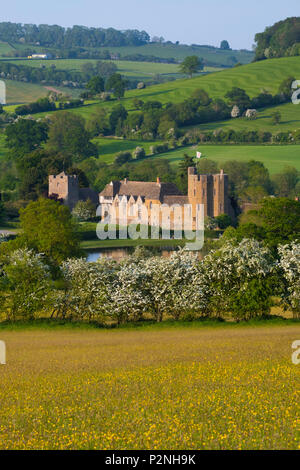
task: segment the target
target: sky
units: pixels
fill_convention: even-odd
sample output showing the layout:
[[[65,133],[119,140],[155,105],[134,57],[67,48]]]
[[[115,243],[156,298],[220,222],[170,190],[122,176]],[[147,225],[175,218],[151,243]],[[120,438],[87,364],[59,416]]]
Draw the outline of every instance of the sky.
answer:
[[[255,33],[264,31],[265,27],[270,26],[276,22],[291,16],[300,16],[300,0],[253,0],[249,1],[243,0],[120,0],[55,0],[48,1],[36,0],[12,0],[5,2],[1,1],[0,21],[8,21],[22,23],[47,24],[56,24],[67,27],[75,24],[95,27],[146,30],[151,36],[163,36],[165,40],[178,41],[183,44],[206,44],[218,46],[223,39],[228,40],[232,48],[237,49],[247,48],[251,49],[254,42]]]

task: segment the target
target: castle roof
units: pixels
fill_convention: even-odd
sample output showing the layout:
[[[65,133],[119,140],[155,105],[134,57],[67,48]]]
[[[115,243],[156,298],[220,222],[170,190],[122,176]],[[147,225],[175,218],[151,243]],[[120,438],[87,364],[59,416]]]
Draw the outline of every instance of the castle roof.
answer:
[[[103,191],[100,194],[100,196],[109,197],[114,197],[118,194],[120,196],[131,196],[136,197],[140,196],[149,199],[158,200],[163,201],[164,197],[168,195],[176,195],[180,196],[182,194],[174,183],[153,182],[149,182],[133,181],[124,180],[122,181],[113,181],[105,187]]]
[[[182,205],[190,203],[189,202],[189,198],[188,196],[180,195],[172,195],[170,196],[165,196],[163,199],[163,203],[168,205],[170,206],[176,204]]]

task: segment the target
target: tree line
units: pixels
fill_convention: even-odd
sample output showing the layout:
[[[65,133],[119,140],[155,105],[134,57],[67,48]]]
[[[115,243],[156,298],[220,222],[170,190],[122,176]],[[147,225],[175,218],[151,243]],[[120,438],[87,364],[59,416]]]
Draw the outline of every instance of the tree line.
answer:
[[[261,205],[260,212],[264,237],[261,242],[247,226],[247,236],[241,230],[238,234],[232,229],[227,229],[223,236],[201,259],[193,253],[182,250],[176,251],[168,258],[153,255],[150,251],[140,248],[120,263],[104,258],[95,263],[88,263],[81,254],[75,223],[68,209],[59,203],[48,199],[41,199],[28,205],[21,213],[22,234],[12,241],[0,240],[0,320],[32,320],[42,316],[65,320],[86,321],[95,321],[101,324],[119,324],[150,319],[160,322],[167,318],[191,320],[202,318],[232,319],[239,321],[268,317],[274,304],[274,296],[280,299],[279,306],[293,312],[295,319],[300,317],[300,291],[299,284],[300,266],[299,221],[299,203],[286,199],[276,200],[268,199]],[[286,224],[279,233],[272,220],[278,215],[278,225],[291,217],[297,222],[293,227]],[[286,214],[281,210],[286,207]]]
[[[4,22],[0,22],[0,40],[7,42],[38,45],[46,47],[65,47],[67,48],[79,46],[83,47],[124,46],[137,46],[147,44],[150,40],[150,36],[144,31],[132,30],[120,31],[113,28],[107,28],[109,29],[80,26],[76,25],[72,27],[66,28],[56,25],[51,25],[41,24],[41,25]]]
[[[255,39],[257,46],[255,52],[255,60],[263,60],[277,57],[292,56],[296,56],[300,55],[300,17],[290,17],[283,21],[279,21],[272,26],[266,28],[264,32],[256,34]]]
[[[204,157],[196,162],[193,158],[183,154],[177,170],[170,165],[167,159],[148,159],[149,156],[168,151],[172,146],[167,142],[151,146],[147,153],[141,145],[131,152],[127,151],[118,152],[112,165],[98,159],[99,148],[91,141],[92,130],[81,117],[75,114],[62,111],[45,120],[21,119],[8,125],[6,129],[6,143],[8,151],[7,157],[0,161],[0,186],[2,197],[6,202],[18,199],[22,201],[34,200],[47,193],[48,174],[57,174],[63,170],[79,175],[82,187],[92,187],[100,192],[111,180],[121,180],[125,178],[141,181],[155,181],[158,174],[163,181],[175,183],[183,194],[187,193],[187,168],[196,165],[200,174],[216,174],[220,169],[217,163]],[[300,174],[295,168],[286,166],[278,175],[270,175],[263,163],[254,161],[243,162],[231,160],[221,166],[229,176],[231,202],[236,209],[245,202],[255,203],[266,196],[271,195],[290,197],[298,197],[300,190]],[[99,121],[99,125],[104,122],[105,115]],[[98,121],[96,119],[91,122],[96,126]],[[115,123],[120,119],[117,114]],[[132,165],[132,159],[137,162]]]
[[[188,126],[229,119],[244,115],[246,110],[253,107],[260,108],[281,104],[289,100],[291,96],[291,84],[294,79],[288,76],[281,84],[276,95],[263,92],[251,99],[245,90],[235,87],[226,93],[224,99],[212,99],[204,89],[195,89],[189,98],[179,103],[167,103],[163,105],[159,100],[144,101],[136,97],[133,101],[134,111],[129,113],[122,104],[115,106],[109,114],[103,108],[93,115],[87,125],[94,136],[101,134],[106,135],[113,134],[131,139],[152,140],[156,138],[173,141],[183,136],[180,128]],[[202,141],[262,142],[269,142],[274,138],[271,134],[256,131],[243,131],[239,132],[223,130],[203,133],[198,131],[198,135],[202,135]],[[120,74],[113,74],[119,77],[116,83],[121,83],[120,87],[109,83],[113,81],[113,76],[109,79],[107,84],[110,89],[114,89],[115,96],[120,98],[124,95],[126,84],[122,83]],[[99,77],[93,77],[88,85],[89,89],[94,93],[104,89],[104,85]],[[190,131],[184,139],[179,140],[180,144],[188,143],[188,137],[194,133]],[[284,142],[286,138],[283,133],[275,138],[277,142]],[[93,89],[94,82],[99,84],[99,89]],[[233,108],[238,109],[238,114],[233,116]],[[289,139],[298,138],[296,133]]]

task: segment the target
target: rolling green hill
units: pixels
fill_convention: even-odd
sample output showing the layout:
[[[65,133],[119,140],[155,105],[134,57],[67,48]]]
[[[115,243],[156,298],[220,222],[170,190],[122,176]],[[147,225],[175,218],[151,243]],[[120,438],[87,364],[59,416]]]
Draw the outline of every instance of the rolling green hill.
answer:
[[[125,97],[121,102],[130,111],[134,109],[132,102],[133,98],[138,97],[143,100],[158,100],[164,103],[172,101],[179,102],[190,96],[193,91],[198,88],[203,88],[214,98],[223,98],[227,91],[234,86],[244,88],[251,97],[256,96],[263,89],[275,94],[281,82],[290,75],[300,79],[300,57],[295,57],[268,60],[250,64],[232,69],[213,73],[205,76],[175,81],[153,86],[142,90],[132,90],[127,92]],[[220,146],[206,145],[201,149],[206,156],[221,162],[231,159],[239,159],[244,160],[255,159],[263,162],[269,169],[271,173],[278,172],[287,164],[294,166],[300,171],[300,146],[293,145],[267,146],[247,146],[235,145]],[[263,129],[275,132],[282,130],[293,130],[300,127],[300,107],[292,104],[287,104],[276,107],[260,110],[257,121],[249,121],[243,118],[222,122],[207,124],[199,127],[203,129],[212,129],[220,127],[229,127],[237,129]],[[100,151],[100,159],[108,163],[113,162],[114,154],[121,150],[130,150],[142,144],[148,152],[150,143],[123,141],[117,141],[110,139],[95,139]],[[118,102],[114,100],[110,102],[96,102],[80,108],[68,110],[81,115],[87,120],[99,108],[103,106],[109,108],[115,106]],[[195,148],[187,147],[149,158],[166,158],[176,165],[185,152],[195,156]],[[270,122],[270,114],[277,109],[282,113],[282,123],[274,127]],[[36,85],[21,84],[25,92]],[[21,82],[11,82],[17,85]]]
[[[138,145],[144,148],[147,154],[151,153],[150,152],[150,146],[159,144],[158,140],[154,142],[150,142],[131,140],[115,139],[107,138],[96,138],[92,141],[97,145],[99,153],[99,158],[101,161],[109,164],[113,162],[115,158],[115,154],[121,151],[128,151],[133,152]]]
[[[269,91],[275,95],[281,82],[286,78],[290,76],[300,77],[300,57],[288,57],[290,58],[273,59],[249,64],[231,69],[221,71],[207,75],[189,79],[179,80],[175,82],[156,85],[145,90],[136,91],[132,91],[127,94],[128,98],[138,95],[142,99],[157,99],[164,103],[169,102],[179,102],[190,96],[193,91],[198,88],[202,88],[207,91],[212,98],[223,98],[227,91],[235,86],[245,89],[249,96],[253,97],[263,90]]]
[[[163,103],[172,102],[180,102],[189,97],[195,89],[201,88],[207,91],[212,98],[223,98],[228,90],[235,86],[245,89],[251,98],[258,94],[264,90],[276,95],[279,86],[283,80],[290,76],[300,77],[300,57],[290,57],[288,58],[274,59],[258,62],[189,79],[178,80],[148,87],[141,90],[131,90],[127,92],[125,98],[120,102],[130,111],[134,109],[132,100],[137,97],[145,101],[154,100],[158,100]],[[104,106],[110,108],[116,105],[117,101],[113,100],[110,102],[99,102],[92,105],[71,110],[70,112],[74,112],[79,114],[86,118],[97,110],[98,107]],[[298,107],[294,105],[294,108],[286,106],[283,112],[288,114],[284,120],[289,120],[294,121],[298,119],[296,115]],[[269,108],[262,117],[269,120],[268,113],[271,112]],[[241,123],[241,127],[248,127],[249,121],[244,120],[245,124]],[[217,123],[212,125],[220,128],[221,123]],[[230,125],[236,122],[242,122],[230,120]],[[255,125],[252,121],[250,126]],[[264,125],[268,126],[265,121]]]
[[[300,128],[300,106],[289,103],[278,106],[276,106],[258,110],[258,116],[256,120],[249,120],[243,117],[229,120],[209,123],[190,127],[204,130],[226,129],[233,129],[238,131],[243,129],[254,130],[261,130],[271,132],[271,133],[278,132],[292,131]],[[271,121],[271,115],[278,111],[281,115],[281,120],[280,124],[274,126]]]
[[[114,64],[117,66],[119,73],[129,78],[146,81],[155,79],[154,78],[158,75],[163,78],[172,79],[184,78],[184,76],[179,70],[179,64],[170,64],[146,62],[128,61],[114,61]],[[37,68],[44,67],[50,67],[55,65],[58,70],[81,71],[82,65],[88,62],[94,64],[98,61],[97,60],[89,59],[66,59],[48,60],[26,59],[0,59],[12,63],[19,65],[24,65]],[[205,67],[203,72],[211,72],[221,70],[213,67]]]
[[[191,146],[178,149],[162,154],[156,155],[152,157],[148,157],[148,159],[161,158],[167,159],[172,165],[177,165],[185,153],[191,156],[196,156],[196,151],[198,150],[202,152],[204,156],[219,163],[219,165],[229,160],[234,160],[245,161],[254,160],[261,161],[267,167],[271,174],[279,172],[286,166],[293,166],[300,172],[300,145],[282,145],[274,146],[252,145],[200,145],[195,147]]]
[[[128,46],[93,48],[85,47],[87,51],[99,53],[103,55],[104,51],[108,51],[114,56],[119,55],[121,58],[133,55],[153,56],[164,59],[174,59],[181,62],[185,57],[192,55],[196,55],[204,59],[208,66],[225,67],[231,67],[236,63],[246,64],[251,62],[254,57],[254,52],[243,50],[224,50],[210,46],[177,45],[168,43],[158,44],[160,43],[151,43],[143,46]],[[9,54],[13,55],[14,52],[24,52],[24,58],[27,51],[31,49],[38,53],[42,53],[47,52],[47,48],[35,45],[31,46],[27,44],[16,43],[10,44],[4,42],[0,44],[0,57]]]
[[[7,101],[6,99],[8,105],[25,103],[29,103],[35,101],[39,98],[46,96],[51,88],[43,85],[23,82],[11,80],[5,80],[6,85],[7,89]],[[74,97],[79,95],[80,91],[74,89],[62,87],[55,87],[55,89],[65,93]],[[13,111],[13,109],[9,106],[7,111]]]
[[[208,46],[178,45],[166,43],[164,44],[153,43],[142,46],[112,47],[106,47],[102,49],[108,50],[113,54],[120,54],[121,57],[125,57],[129,55],[136,54],[146,55],[160,57],[165,59],[172,58],[178,60],[182,60],[186,57],[192,55],[196,55],[203,58],[207,62],[217,66],[225,66],[229,67],[233,66],[236,61],[245,64],[251,62],[254,57],[254,53],[250,51],[230,50],[223,50]],[[233,56],[236,60],[232,61]]]
[[[0,57],[4,55],[14,51],[14,48],[12,46],[5,42],[0,41]]]
[[[249,64],[231,69],[224,70],[197,77],[190,79],[183,79],[152,86],[142,90],[131,90],[127,92],[125,98],[121,101],[128,109],[132,109],[132,99],[138,97],[143,100],[158,100],[163,103],[170,102],[179,102],[189,97],[194,90],[198,88],[202,88],[207,91],[212,98],[223,98],[227,91],[236,86],[245,89],[248,94],[252,97],[265,90],[274,94],[278,91],[278,87],[283,80],[289,76],[300,77],[300,57],[288,57],[290,58],[273,59]],[[138,63],[141,68],[140,71],[151,65],[164,66],[169,67],[170,64],[156,64]],[[114,106],[115,102],[113,101],[109,103],[99,104],[108,107]],[[77,111],[82,113],[82,107]],[[122,65],[126,67],[126,61]]]
[[[156,159],[165,159],[169,161],[171,165],[177,166],[185,154],[195,157],[197,151],[201,151],[205,158],[217,161],[220,165],[229,160],[236,160],[245,161],[254,160],[261,161],[267,167],[271,174],[279,172],[286,166],[292,166],[300,171],[300,145],[222,145],[200,144],[196,146],[187,146],[152,156],[147,156],[145,160],[150,161]],[[98,146],[99,152],[99,159],[103,162],[108,163],[113,163],[116,153],[120,151],[127,150],[132,151],[139,145],[145,148],[147,155],[149,155],[152,142],[132,141],[102,138],[95,138],[94,143]]]

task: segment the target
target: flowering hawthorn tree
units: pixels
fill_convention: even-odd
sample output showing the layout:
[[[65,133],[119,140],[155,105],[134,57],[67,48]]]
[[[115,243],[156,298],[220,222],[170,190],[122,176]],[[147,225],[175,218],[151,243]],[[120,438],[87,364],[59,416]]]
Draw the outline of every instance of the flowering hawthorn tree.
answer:
[[[108,303],[107,307],[111,314],[112,318],[116,319],[118,324],[125,322],[131,319],[135,321],[139,320],[144,312],[146,311],[149,303],[149,297],[144,288],[146,277],[146,273],[141,263],[127,263],[129,262],[123,264],[117,272],[111,285],[109,291]]]
[[[205,290],[202,284],[202,280],[197,267],[199,263],[194,254],[182,251],[174,253],[170,258],[156,257],[147,258],[143,263],[145,274],[145,281],[143,285],[143,294],[147,299],[148,304],[147,308],[150,313],[152,313],[157,321],[161,322],[165,313],[177,319],[184,313],[198,310],[204,310],[206,303],[206,299]]]
[[[244,239],[237,245],[227,243],[218,251],[212,252],[205,257],[200,268],[206,278],[206,282],[210,287],[210,303],[212,310],[220,314],[222,312],[231,312],[235,319],[248,319],[255,316],[269,313],[271,305],[270,296],[272,292],[269,281],[269,277],[275,268],[275,262],[271,254],[270,250],[257,241],[253,240]]]
[[[107,263],[102,261],[98,263],[88,263],[84,258],[78,259],[70,259],[63,263],[62,268],[63,276],[66,282],[66,290],[57,297],[55,307],[57,316],[62,316],[64,317],[68,315],[74,318],[91,320],[102,316],[106,314],[106,305],[109,294],[110,286],[114,273],[117,268],[114,262]]]
[[[198,268],[199,262],[195,254],[183,250],[174,253],[170,258],[166,260],[168,272],[167,306],[166,312],[177,320],[185,313],[198,312],[204,313],[207,308],[207,299],[208,287],[205,283],[205,280]]]
[[[95,206],[89,198],[87,201],[79,201],[76,205],[72,211],[72,215],[76,218],[81,221],[87,221],[96,217],[96,210]]]
[[[2,271],[2,284],[5,295],[3,309],[6,311],[8,320],[15,320],[19,318],[33,319],[37,313],[42,311],[46,307],[47,299],[50,288],[50,271],[43,261],[41,255],[35,253],[31,250],[25,249],[19,249],[9,254],[8,263],[3,266]]]
[[[296,242],[292,242],[291,244],[286,245],[282,245],[278,247],[278,251],[280,256],[279,265],[282,271],[285,284],[282,295],[282,301],[285,308],[290,308],[296,318],[300,318],[300,243]]]

